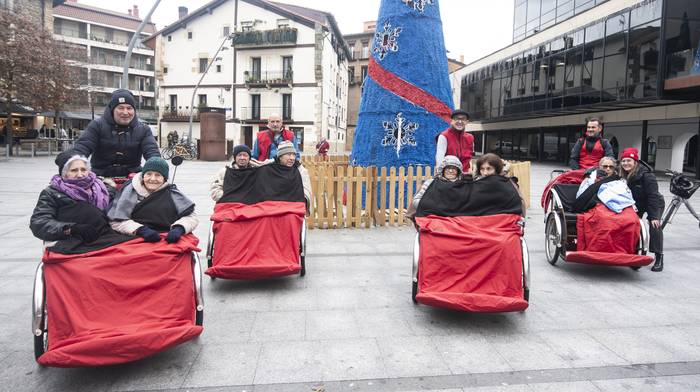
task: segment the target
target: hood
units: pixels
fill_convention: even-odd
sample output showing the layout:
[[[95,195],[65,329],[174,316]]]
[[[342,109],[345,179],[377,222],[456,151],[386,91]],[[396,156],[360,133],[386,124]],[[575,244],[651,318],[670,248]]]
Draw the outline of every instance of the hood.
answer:
[[[438,167],[437,171],[438,175],[442,176],[444,168],[447,166],[453,166],[457,167],[458,171],[458,176],[462,176],[462,164],[458,157],[452,155],[448,155],[446,156],[445,156],[442,162]]]

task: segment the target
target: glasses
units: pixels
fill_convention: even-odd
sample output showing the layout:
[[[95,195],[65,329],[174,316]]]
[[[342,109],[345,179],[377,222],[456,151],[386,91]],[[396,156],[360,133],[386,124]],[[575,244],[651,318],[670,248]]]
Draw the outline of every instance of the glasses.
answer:
[[[604,169],[613,169],[616,167],[613,165],[602,165],[601,167]]]

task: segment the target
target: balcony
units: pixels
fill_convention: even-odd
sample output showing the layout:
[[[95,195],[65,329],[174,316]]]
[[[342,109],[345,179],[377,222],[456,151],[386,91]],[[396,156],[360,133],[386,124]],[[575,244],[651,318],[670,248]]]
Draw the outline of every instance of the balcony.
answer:
[[[271,46],[288,45],[294,45],[297,41],[297,29],[293,28],[280,28],[276,29],[259,31],[254,30],[239,32],[234,34],[233,45],[237,47]]]
[[[190,114],[194,111],[193,121],[199,121],[199,114],[197,109],[193,110],[167,110],[163,112],[161,120],[163,121],[180,122],[189,122]]]
[[[351,56],[350,60],[367,60],[369,57],[369,50],[365,50],[367,51],[355,51],[351,52]]]
[[[266,71],[260,72],[244,71],[245,83],[247,88],[262,87],[270,88],[286,86],[291,87],[293,80],[293,71],[290,69],[283,71]]]
[[[240,119],[243,121],[254,123],[266,123],[269,117],[274,114],[281,115],[283,122],[293,122],[291,108],[285,107],[257,107],[241,107],[239,115]]]

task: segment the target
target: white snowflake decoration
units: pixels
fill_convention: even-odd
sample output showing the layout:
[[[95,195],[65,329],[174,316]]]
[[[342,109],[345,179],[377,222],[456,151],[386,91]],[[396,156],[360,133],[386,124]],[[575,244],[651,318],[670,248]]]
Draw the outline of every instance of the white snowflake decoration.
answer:
[[[416,10],[423,14],[425,7],[426,3],[428,5],[432,5],[434,4],[434,0],[402,0],[402,2],[406,5],[410,7],[412,6],[414,10]]]
[[[377,31],[375,34],[375,44],[373,50],[374,53],[378,55],[379,60],[383,60],[388,52],[397,52],[399,48],[397,43],[397,39],[402,30],[402,27],[393,28],[392,30],[390,22],[386,22],[383,27],[384,27],[384,31]]]
[[[383,127],[385,131],[385,136],[381,143],[382,146],[395,146],[397,157],[399,157],[401,148],[406,145],[412,146],[416,146],[415,132],[419,127],[418,123],[411,122],[404,118],[402,113],[398,112],[394,121],[383,121]]]

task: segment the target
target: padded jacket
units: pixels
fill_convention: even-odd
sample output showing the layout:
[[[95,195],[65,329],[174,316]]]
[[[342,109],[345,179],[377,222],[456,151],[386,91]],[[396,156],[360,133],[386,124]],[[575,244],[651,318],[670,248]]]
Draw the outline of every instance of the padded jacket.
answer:
[[[94,120],[89,124],[87,129],[75,143],[74,150],[85,156],[91,156],[92,171],[99,176],[108,177],[126,177],[130,173],[140,172],[141,168],[141,161],[142,155],[146,160],[152,157],[160,156],[159,149],[151,130],[147,125],[139,122],[137,116],[126,126],[116,125],[109,105],[105,110],[102,117]]]
[[[665,205],[664,197],[659,193],[656,177],[652,171],[646,163],[639,161],[638,165],[638,170],[634,177],[628,179],[628,185],[631,191],[637,207],[639,216],[642,216],[646,211],[648,220],[660,220],[662,216]]]
[[[65,194],[49,186],[40,193],[38,200],[30,220],[30,228],[35,237],[45,241],[56,241],[68,238],[63,231],[74,224],[74,222],[64,222],[57,220],[58,211],[63,207],[72,205],[77,202]]]

